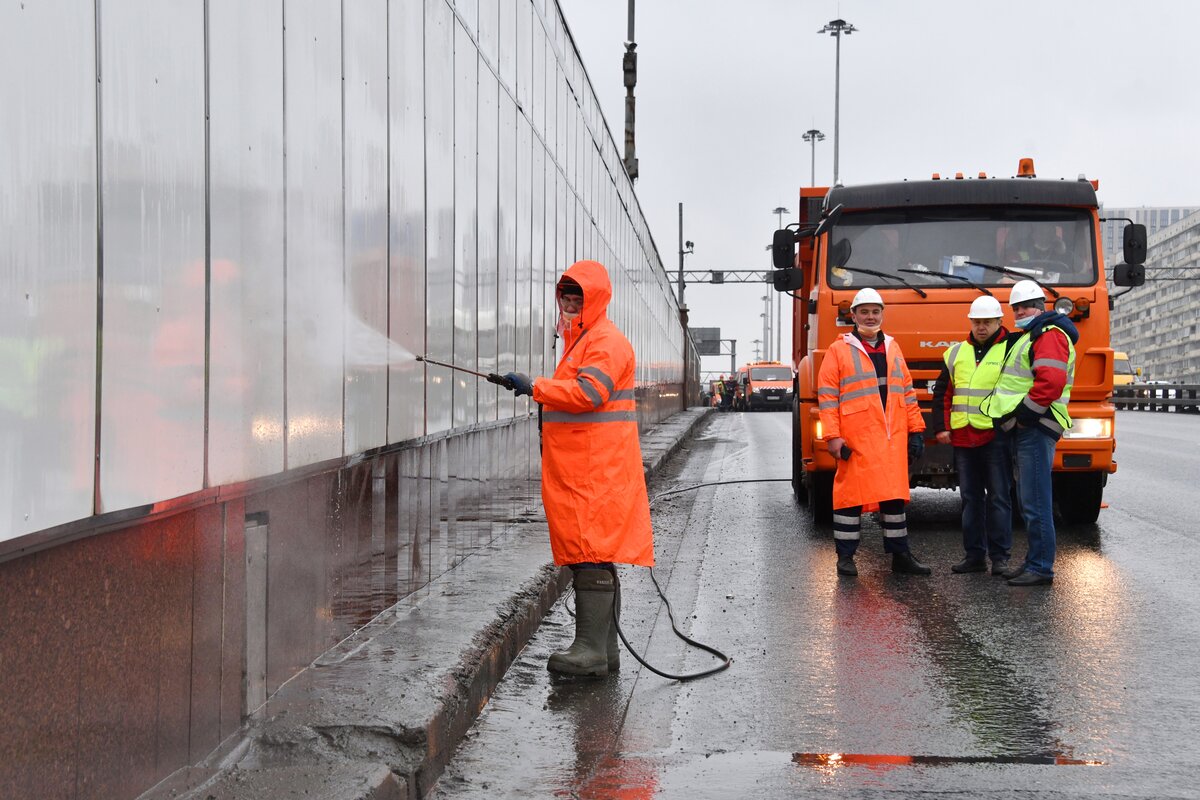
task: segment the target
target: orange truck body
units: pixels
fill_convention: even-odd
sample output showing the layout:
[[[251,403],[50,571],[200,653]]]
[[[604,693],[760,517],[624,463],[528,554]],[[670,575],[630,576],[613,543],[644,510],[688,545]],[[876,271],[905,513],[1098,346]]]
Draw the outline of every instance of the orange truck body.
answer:
[[[886,302],[883,330],[899,342],[910,369],[927,426],[932,409],[931,384],[939,374],[945,349],[968,335],[967,311],[972,300],[986,290],[1001,301],[1008,330],[1015,328],[1007,300],[1014,281],[1030,276],[1057,290],[1059,298],[1047,291],[1047,305],[1071,306],[1069,315],[1079,330],[1074,385],[1068,409],[1076,424],[1058,444],[1054,462],[1055,495],[1068,521],[1095,521],[1108,475],[1116,470],[1114,408],[1110,402],[1113,384],[1113,353],[1109,339],[1109,303],[1094,184],[1085,180],[979,179],[909,181],[862,186],[801,189],[799,229],[816,225],[823,214],[841,204],[838,221],[819,235],[800,239],[795,261],[804,283],[793,291],[795,395],[793,407],[793,484],[799,499],[809,503],[816,519],[829,519],[834,462],[821,435],[815,379],[830,343],[850,329],[848,302],[862,286],[876,287]],[[957,488],[952,446],[939,444],[927,433],[925,455],[909,468],[912,487]],[[1058,238],[1051,258],[1029,259],[1039,251],[1017,239],[1032,234]],[[979,262],[1012,270],[1007,274],[972,265]],[[886,273],[886,277],[856,271],[855,267]]]

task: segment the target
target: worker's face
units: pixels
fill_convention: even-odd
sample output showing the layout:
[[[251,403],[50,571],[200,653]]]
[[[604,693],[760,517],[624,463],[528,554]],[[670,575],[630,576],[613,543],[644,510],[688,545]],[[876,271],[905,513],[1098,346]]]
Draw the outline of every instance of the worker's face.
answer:
[[[852,309],[852,316],[856,325],[861,331],[876,332],[882,327],[883,308],[880,304],[864,303]]]
[[[981,343],[986,342],[990,337],[996,333],[1001,324],[1001,319],[997,318],[990,319],[970,319],[972,334],[976,342]]]
[[[1041,311],[1036,306],[1028,305],[1020,305],[1012,307],[1015,320],[1020,320],[1025,318],[1037,316]]]
[[[564,293],[560,291],[558,295],[558,300],[560,308],[564,315],[569,319],[574,319],[582,310],[584,302],[584,298],[582,294],[568,293]]]

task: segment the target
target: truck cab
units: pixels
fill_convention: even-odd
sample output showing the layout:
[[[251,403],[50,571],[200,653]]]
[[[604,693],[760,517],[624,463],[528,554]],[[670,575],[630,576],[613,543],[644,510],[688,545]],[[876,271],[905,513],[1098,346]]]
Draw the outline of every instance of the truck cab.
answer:
[[[800,220],[774,236],[775,288],[794,297],[793,362],[796,366],[793,412],[793,487],[818,521],[828,521],[832,512],[832,483],[836,464],[826,449],[817,408],[816,377],[831,342],[852,328],[850,301],[862,287],[874,287],[885,300],[884,331],[899,341],[929,428],[931,385],[939,373],[945,350],[968,335],[967,310],[976,296],[992,295],[1005,307],[1005,327],[1015,330],[1007,303],[1012,284],[1029,277],[1043,286],[1050,306],[1067,315],[1080,331],[1069,411],[1075,422],[1058,443],[1054,465],[1054,490],[1060,513],[1070,522],[1095,522],[1108,475],[1115,471],[1115,412],[1109,400],[1113,385],[1114,353],[1109,344],[1109,297],[1101,248],[1096,184],[1087,180],[1038,180],[1026,159],[1015,178],[939,179],[801,189]],[[912,487],[957,488],[953,449],[928,438],[924,457],[909,466]],[[1117,286],[1140,285],[1145,251],[1145,227],[1132,225],[1126,236],[1126,262],[1113,271]]]
[[[765,410],[790,410],[793,398],[793,374],[791,368],[778,361],[759,361],[749,363],[739,371],[739,383],[741,391],[742,410],[754,411]]]

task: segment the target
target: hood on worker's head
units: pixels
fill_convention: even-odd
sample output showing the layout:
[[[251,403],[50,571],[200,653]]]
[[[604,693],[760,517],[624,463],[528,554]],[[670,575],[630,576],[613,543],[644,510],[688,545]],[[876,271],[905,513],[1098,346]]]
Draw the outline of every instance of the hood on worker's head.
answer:
[[[592,327],[600,320],[606,318],[607,307],[612,297],[612,287],[607,271],[603,265],[596,261],[586,260],[574,263],[563,274],[562,278],[569,278],[577,283],[582,289],[584,302],[580,318],[583,328],[588,329]]]

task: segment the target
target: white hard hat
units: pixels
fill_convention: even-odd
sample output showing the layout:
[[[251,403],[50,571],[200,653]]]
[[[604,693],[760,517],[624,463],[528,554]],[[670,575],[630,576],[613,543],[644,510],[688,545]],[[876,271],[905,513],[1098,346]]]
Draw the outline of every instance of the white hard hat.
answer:
[[[1032,280],[1026,279],[1017,282],[1012,288],[1009,299],[1009,304],[1012,305],[1031,300],[1045,300],[1045,295],[1040,285]]]
[[[971,319],[991,319],[1002,318],[1003,314],[1001,306],[998,300],[992,296],[981,296],[974,299],[971,305],[967,316]]]
[[[873,288],[867,287],[858,291],[852,301],[851,306],[851,310],[860,305],[867,304],[875,304],[883,306],[884,302],[880,294]]]

